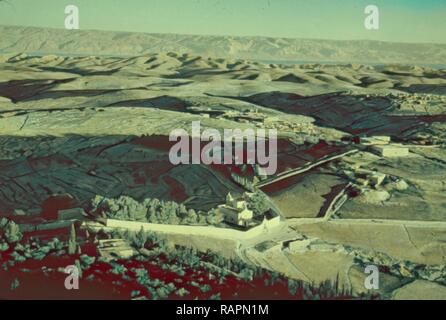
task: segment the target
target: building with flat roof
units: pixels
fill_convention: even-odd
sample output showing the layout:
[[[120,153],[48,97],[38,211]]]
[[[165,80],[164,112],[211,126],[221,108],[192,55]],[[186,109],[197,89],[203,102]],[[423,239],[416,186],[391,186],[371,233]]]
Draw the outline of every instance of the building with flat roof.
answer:
[[[402,145],[395,144],[392,144],[388,145],[378,145],[374,146],[372,150],[379,155],[383,157],[389,158],[396,157],[407,157],[409,154],[409,149],[406,147]]]

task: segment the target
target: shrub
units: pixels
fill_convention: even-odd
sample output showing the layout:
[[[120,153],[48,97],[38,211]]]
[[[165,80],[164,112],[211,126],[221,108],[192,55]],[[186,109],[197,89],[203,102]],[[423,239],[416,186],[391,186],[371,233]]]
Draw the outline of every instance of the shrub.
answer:
[[[4,228],[4,234],[5,238],[8,243],[14,243],[19,242],[22,238],[23,236],[18,225],[13,221],[2,221],[0,225],[4,225],[3,230]]]
[[[161,224],[189,224],[206,223],[206,218],[208,218],[208,223],[213,224],[218,224],[223,221],[223,217],[218,214],[215,210],[211,211],[209,215],[203,212],[196,212],[195,210],[186,208],[186,206],[172,201],[161,201],[157,199],[145,199],[143,203],[126,196],[122,196],[116,199],[111,199],[99,196],[96,196],[91,203],[91,210],[96,212],[103,213],[108,217],[113,219],[145,222]]]
[[[133,236],[132,243],[136,248],[144,248],[145,244],[147,241],[147,237],[144,231],[143,227],[141,227],[140,231]]]

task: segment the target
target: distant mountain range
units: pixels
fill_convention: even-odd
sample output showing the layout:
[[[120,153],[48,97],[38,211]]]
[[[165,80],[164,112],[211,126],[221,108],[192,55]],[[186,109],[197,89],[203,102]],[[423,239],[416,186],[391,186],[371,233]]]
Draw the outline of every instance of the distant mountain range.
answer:
[[[214,36],[120,32],[89,30],[70,30],[30,27],[0,26],[0,53],[25,53],[79,55],[108,55],[131,56],[152,53],[174,52],[225,58],[236,58],[257,60],[338,62],[347,63],[398,63],[421,64],[446,64],[446,44],[415,44],[357,40],[353,41],[344,41],[256,37]]]

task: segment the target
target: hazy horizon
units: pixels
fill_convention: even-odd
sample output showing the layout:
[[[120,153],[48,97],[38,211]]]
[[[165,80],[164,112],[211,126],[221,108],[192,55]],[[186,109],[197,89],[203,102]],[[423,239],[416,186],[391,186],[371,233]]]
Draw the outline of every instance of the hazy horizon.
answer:
[[[250,36],[282,38],[326,40],[354,40],[411,43],[446,43],[444,32],[446,28],[446,2],[442,0],[396,0],[391,3],[381,0],[370,1],[366,0],[336,0],[328,2],[321,0],[308,1],[302,0],[245,0],[242,4],[234,0],[191,0],[187,1],[171,0],[130,0],[125,3],[115,0],[97,0],[93,2],[84,0],[75,0],[68,2],[53,0],[10,0],[0,2],[0,20],[2,25],[56,28],[64,28],[65,15],[64,10],[65,6],[70,4],[77,5],[80,11],[80,30],[92,30],[170,34],[229,36]],[[365,7],[370,4],[376,4],[380,10],[380,30],[366,30],[364,26]]]
[[[260,35],[241,35],[219,34],[206,34],[192,33],[170,32],[158,32],[136,31],[110,30],[98,29],[92,28],[90,29],[86,29],[74,30],[77,31],[86,31],[101,32],[124,33],[136,33],[160,35],[168,35],[191,36],[197,36],[220,37],[245,38],[263,38],[280,39],[303,40],[318,41],[316,40],[325,41],[343,41],[347,42],[351,41],[353,42],[357,41],[359,42],[364,41],[377,42],[390,43],[413,44],[423,44],[442,45],[446,45],[446,42],[409,42],[385,40],[363,39],[334,39],[320,38],[298,37],[276,37]],[[29,25],[25,25],[3,24],[0,23],[0,27],[14,27],[50,29],[59,30],[66,30],[66,29],[62,27],[46,27]],[[71,32],[73,30],[67,30]]]

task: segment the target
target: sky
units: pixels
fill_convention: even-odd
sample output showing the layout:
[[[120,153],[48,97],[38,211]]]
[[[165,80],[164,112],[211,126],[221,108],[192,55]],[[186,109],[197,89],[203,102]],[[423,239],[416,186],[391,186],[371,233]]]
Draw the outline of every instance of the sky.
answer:
[[[67,0],[0,0],[0,25],[15,25],[63,28],[65,19],[65,5],[76,5],[79,9],[80,29],[87,29],[160,33],[249,36],[262,36],[342,40],[374,40],[404,42],[423,42],[446,43],[446,0]],[[380,14],[380,30],[368,30],[363,26],[366,15],[364,11],[365,7],[372,4],[378,6]]]

